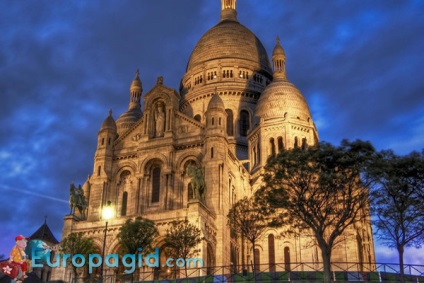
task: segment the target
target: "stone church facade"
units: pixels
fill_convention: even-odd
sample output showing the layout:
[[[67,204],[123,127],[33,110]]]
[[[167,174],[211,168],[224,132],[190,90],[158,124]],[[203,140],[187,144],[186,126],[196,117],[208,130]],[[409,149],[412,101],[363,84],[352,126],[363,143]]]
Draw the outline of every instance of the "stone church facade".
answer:
[[[63,238],[72,232],[83,232],[94,240],[100,251],[102,247],[105,222],[101,217],[101,210],[110,200],[115,210],[115,217],[109,221],[107,242],[105,254],[116,253],[120,245],[116,237],[120,226],[129,218],[140,216],[155,221],[160,234],[154,246],[160,247],[170,221],[187,219],[201,230],[204,240],[200,245],[200,255],[206,266],[225,266],[250,264],[253,258],[250,244],[231,238],[226,216],[233,203],[245,196],[251,196],[261,185],[261,174],[268,156],[284,149],[314,145],[318,140],[318,134],[307,103],[300,91],[287,79],[285,66],[286,56],[278,38],[270,61],[267,52],[259,39],[237,20],[235,0],[222,0],[221,20],[202,36],[191,54],[179,91],[166,86],[163,78],[159,77],[155,86],[144,95],[139,71],[130,85],[128,110],[115,120],[111,111],[100,127],[92,172],[82,187],[88,206],[85,216],[77,213],[65,217]],[[310,235],[283,237],[278,229],[268,229],[258,243],[256,252],[263,270],[267,270],[267,264],[278,263],[287,264],[299,262],[317,263],[321,261],[319,250]],[[332,258],[334,262],[374,262],[375,258],[370,224],[350,228],[344,237],[344,241],[334,251]],[[189,167],[202,169],[205,190],[195,191],[198,186],[189,171]],[[113,274],[116,270],[106,269],[105,274]]]

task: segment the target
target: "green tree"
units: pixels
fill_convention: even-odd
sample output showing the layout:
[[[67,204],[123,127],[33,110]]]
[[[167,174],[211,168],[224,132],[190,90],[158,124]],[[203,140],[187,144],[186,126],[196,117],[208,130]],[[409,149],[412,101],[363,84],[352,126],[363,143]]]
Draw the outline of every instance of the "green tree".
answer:
[[[372,191],[373,201],[371,206],[374,217],[373,223],[377,228],[377,236],[382,242],[386,246],[397,249],[399,258],[401,282],[404,282],[404,249],[409,246],[422,247],[424,234],[424,155],[414,152],[405,156],[397,156],[391,151],[382,151],[375,160],[373,166],[368,170],[368,174],[377,181],[377,185]]]
[[[257,262],[255,250],[256,248],[256,242],[261,236],[264,231],[268,226],[268,223],[266,218],[266,214],[263,209],[265,207],[258,204],[253,197],[249,198],[245,197],[237,202],[232,206],[227,216],[228,221],[227,224],[230,228],[230,230],[235,232],[241,235],[247,239],[252,245],[253,259],[253,270],[257,270],[256,262]]]
[[[96,246],[95,245],[93,239],[84,237],[84,233],[71,233],[61,241],[60,246],[60,250],[62,254],[68,254],[71,256],[67,260],[67,265],[72,266],[74,278],[77,278],[77,267],[74,266],[71,261],[72,257],[76,254],[80,254],[87,258],[89,254],[93,254],[97,252]]]
[[[360,177],[369,164],[371,159],[375,152],[370,143],[361,141],[349,142],[344,139],[339,147],[323,142],[303,150],[298,148],[282,151],[279,155],[270,157],[265,168],[264,178],[265,186],[259,190],[256,194],[267,198],[267,204],[284,212],[284,218],[296,229],[312,231],[315,237],[323,259],[324,275],[324,282],[331,282],[331,256],[334,246],[341,241],[341,235],[347,228],[358,222],[366,221],[369,216],[369,192],[366,188],[367,186]]]
[[[166,249],[167,254],[172,257],[174,261],[179,258],[184,259],[185,263],[185,275],[187,278],[187,259],[193,258],[197,255],[200,250],[194,249],[200,244],[203,239],[201,235],[201,230],[192,224],[187,220],[183,221],[172,221],[169,229],[167,229],[164,241],[164,245]],[[176,271],[176,264],[175,269]]]
[[[141,252],[145,254],[152,252],[153,249],[152,244],[156,237],[159,235],[156,227],[153,221],[141,217],[137,217],[134,221],[132,219],[128,219],[125,224],[120,227],[120,230],[117,236],[121,244],[120,249],[120,254],[133,254],[137,255]],[[134,277],[132,272],[131,277],[131,283]]]

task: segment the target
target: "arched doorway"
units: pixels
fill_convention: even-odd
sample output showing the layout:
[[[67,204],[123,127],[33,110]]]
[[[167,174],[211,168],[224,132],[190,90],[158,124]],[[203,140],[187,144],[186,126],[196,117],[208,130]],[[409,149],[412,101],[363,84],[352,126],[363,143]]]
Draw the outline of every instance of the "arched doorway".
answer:
[[[284,250],[284,261],[285,271],[289,271],[291,270],[290,267],[291,264],[290,259],[290,251],[289,247],[285,247]]]

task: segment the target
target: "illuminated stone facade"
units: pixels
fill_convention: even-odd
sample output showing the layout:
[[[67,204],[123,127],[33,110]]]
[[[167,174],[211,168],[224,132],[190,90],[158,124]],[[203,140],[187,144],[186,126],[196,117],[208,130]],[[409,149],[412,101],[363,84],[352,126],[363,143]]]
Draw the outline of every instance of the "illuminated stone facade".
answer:
[[[278,38],[272,56],[272,66],[265,49],[259,39],[248,29],[238,22],[234,0],[228,1],[222,0],[221,21],[203,35],[192,52],[178,92],[166,86],[162,77],[158,78],[156,86],[142,96],[142,84],[138,72],[130,87],[130,101],[128,110],[115,121],[111,112],[100,127],[92,174],[83,186],[84,194],[88,200],[87,219],[81,220],[79,214],[66,216],[63,231],[63,237],[71,232],[85,232],[87,236],[92,237],[101,251],[105,221],[101,219],[101,208],[110,200],[116,211],[116,217],[109,221],[106,254],[116,252],[119,246],[116,236],[121,225],[129,218],[140,216],[153,220],[161,233],[155,245],[160,247],[170,221],[187,219],[200,228],[205,239],[200,246],[200,256],[207,266],[224,266],[250,264],[253,257],[249,244],[231,239],[226,216],[233,203],[245,196],[250,196],[261,184],[260,174],[268,156],[283,149],[313,145],[318,141],[318,134],[305,98],[295,86],[287,80],[285,66],[286,56]],[[320,262],[320,251],[309,234],[284,238],[278,229],[268,229],[257,245],[261,269],[266,270],[269,263]],[[334,262],[354,261],[375,262],[370,225],[365,224],[360,227],[352,227],[331,256]],[[205,192],[197,198],[193,182],[187,171],[188,165],[195,165],[204,171]],[[113,274],[114,270],[106,270],[106,274]],[[144,106],[141,110],[141,98]]]

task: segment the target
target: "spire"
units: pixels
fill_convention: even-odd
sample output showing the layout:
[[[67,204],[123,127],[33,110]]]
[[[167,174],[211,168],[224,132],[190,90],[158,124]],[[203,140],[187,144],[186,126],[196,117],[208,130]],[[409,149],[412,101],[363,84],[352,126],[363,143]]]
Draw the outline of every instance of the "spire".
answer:
[[[236,2],[236,0],[221,0],[221,21],[228,20],[237,21]]]
[[[140,100],[142,92],[142,84],[138,74],[140,74],[139,69],[137,69],[135,78],[134,78],[130,87],[130,100],[129,109],[131,109],[135,107],[140,107]]]
[[[285,64],[286,56],[283,48],[280,43],[280,39],[277,35],[276,42],[276,44],[274,48],[272,57],[274,72],[274,77],[277,78],[281,78],[286,79],[286,75]]]

